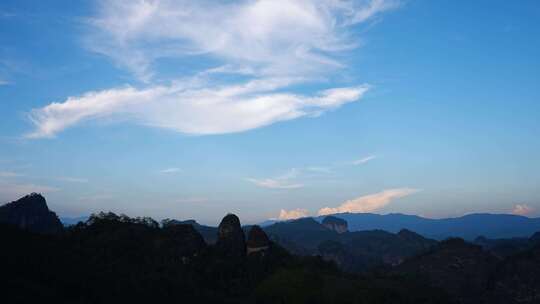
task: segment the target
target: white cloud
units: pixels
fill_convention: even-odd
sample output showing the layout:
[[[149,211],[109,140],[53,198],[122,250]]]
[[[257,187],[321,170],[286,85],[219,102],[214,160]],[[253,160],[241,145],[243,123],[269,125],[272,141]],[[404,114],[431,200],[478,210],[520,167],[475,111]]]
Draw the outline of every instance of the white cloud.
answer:
[[[374,155],[371,155],[354,161],[351,163],[354,165],[361,165],[366,163],[378,157]]]
[[[42,108],[32,110],[29,117],[37,129],[26,136],[30,138],[52,137],[59,132],[84,121],[108,118],[117,118],[133,121],[138,124],[168,129],[187,134],[216,134],[240,132],[268,125],[280,121],[288,120],[304,116],[313,116],[338,107],[344,104],[358,100],[368,89],[366,85],[349,88],[337,88],[323,91],[314,96],[305,96],[286,93],[263,94],[273,84],[271,79],[266,83],[255,80],[240,86],[229,86],[217,88],[199,88],[185,89],[181,86],[158,86],[140,90],[130,87],[88,93],[79,97],[71,97],[61,103],[54,103]]]
[[[180,168],[172,167],[171,168],[167,168],[159,171],[159,173],[165,174],[169,174],[176,173],[180,171]]]
[[[282,209],[281,208],[280,213],[278,219],[281,220],[289,220],[307,217],[309,214],[308,210],[304,209],[297,209],[286,211],[288,210]]]
[[[384,207],[390,203],[395,199],[405,197],[421,191],[417,189],[407,188],[396,188],[387,190],[377,193],[359,197],[345,202],[337,207],[327,207],[323,208],[318,211],[318,215],[324,215],[349,212],[354,213],[372,212]]]
[[[525,204],[519,204],[515,205],[512,211],[512,214],[526,216],[531,214],[534,212],[534,208],[531,207]]]
[[[146,84],[142,87],[129,86],[85,93],[32,110],[28,117],[36,129],[26,136],[32,138],[52,137],[66,129],[87,121],[110,119],[129,121],[142,125],[163,128],[187,134],[219,134],[245,131],[279,122],[307,116],[314,117],[360,99],[368,89],[367,85],[340,87],[300,95],[289,90],[291,85],[324,80],[334,71],[346,65],[338,59],[338,54],[356,47],[358,39],[351,31],[351,27],[396,6],[393,0],[256,0],[248,1],[126,0],[108,1],[102,0],[99,5],[96,16],[89,18],[89,32],[84,44],[91,50],[109,57],[119,66],[126,68]],[[161,58],[192,60],[215,66],[205,66],[189,74],[181,73],[169,79],[155,68],[154,63]],[[235,80],[224,80],[223,73],[241,75]],[[185,71],[179,63],[176,70]]]
[[[284,0],[218,1],[157,0],[153,1],[133,0],[103,1],[98,6],[98,15],[90,19],[90,24],[95,30],[88,39],[87,46],[92,50],[110,57],[120,65],[129,69],[144,81],[150,81],[154,75],[151,66],[155,60],[162,58],[193,56],[209,56],[225,62],[225,66],[234,67],[228,71],[241,69],[266,75],[310,74],[325,67],[338,67],[342,65],[331,54],[355,47],[348,29],[353,25],[364,22],[380,13],[397,7],[397,1],[387,0],[310,0],[296,1]]]

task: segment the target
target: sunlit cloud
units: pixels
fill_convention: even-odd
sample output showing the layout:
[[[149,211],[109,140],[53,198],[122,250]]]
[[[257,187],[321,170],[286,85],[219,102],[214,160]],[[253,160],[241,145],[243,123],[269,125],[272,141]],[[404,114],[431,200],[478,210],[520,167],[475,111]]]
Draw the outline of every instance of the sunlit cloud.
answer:
[[[357,213],[372,212],[380,209],[390,204],[393,200],[405,197],[420,191],[419,189],[405,188],[399,188],[395,189],[391,189],[376,193],[359,197],[345,202],[337,207],[327,207],[323,208],[318,211],[318,215],[324,215],[349,212],[352,213]]]
[[[301,218],[309,216],[309,214],[308,210],[304,209],[299,209],[289,210],[281,209],[280,212],[278,219],[281,220],[289,220]]]
[[[532,214],[534,212],[534,208],[531,207],[525,204],[516,204],[512,210],[512,214],[518,215],[525,216]]]

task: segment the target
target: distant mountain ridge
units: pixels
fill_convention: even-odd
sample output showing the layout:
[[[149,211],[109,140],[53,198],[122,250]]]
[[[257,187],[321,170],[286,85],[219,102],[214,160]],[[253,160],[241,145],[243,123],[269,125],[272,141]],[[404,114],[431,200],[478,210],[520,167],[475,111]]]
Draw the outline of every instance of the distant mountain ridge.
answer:
[[[473,240],[479,236],[483,236],[489,238],[500,238],[529,237],[534,233],[540,230],[540,218],[530,218],[518,215],[500,214],[487,214],[483,213],[471,214],[455,218],[431,219],[414,215],[396,214],[398,213],[382,215],[367,213],[340,213],[332,216],[346,220],[350,231],[374,230],[378,229],[396,233],[403,229],[407,229],[420,234],[426,237],[440,240],[452,237],[459,237],[468,240]],[[320,222],[323,220],[324,216],[314,218]]]

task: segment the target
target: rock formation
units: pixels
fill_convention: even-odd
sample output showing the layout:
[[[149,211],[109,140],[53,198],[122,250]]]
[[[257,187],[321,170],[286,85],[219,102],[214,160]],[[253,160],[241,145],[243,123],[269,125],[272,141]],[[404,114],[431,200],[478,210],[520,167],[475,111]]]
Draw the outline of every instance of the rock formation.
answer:
[[[233,214],[227,214],[222,220],[218,228],[218,238],[216,244],[217,249],[224,255],[230,257],[244,257],[246,254],[246,246],[244,234],[240,224],[239,218]]]
[[[347,221],[344,220],[340,218],[338,218],[334,216],[326,216],[322,222],[323,226],[338,233],[343,233],[348,231],[348,226]]]
[[[259,252],[264,252],[269,248],[270,244],[268,237],[261,227],[255,225],[250,229],[247,242],[247,253],[248,255],[252,253]]]
[[[4,205],[0,207],[0,223],[4,223],[14,225],[20,228],[34,232],[52,234],[62,232],[63,226],[55,213],[49,210],[44,197],[41,194],[33,193],[23,197],[16,201]]]

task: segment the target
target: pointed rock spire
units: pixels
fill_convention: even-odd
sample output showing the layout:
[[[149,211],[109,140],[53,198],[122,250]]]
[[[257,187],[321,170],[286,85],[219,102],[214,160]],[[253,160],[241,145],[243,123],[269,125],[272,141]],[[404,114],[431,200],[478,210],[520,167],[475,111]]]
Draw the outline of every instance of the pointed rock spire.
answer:
[[[244,257],[246,253],[246,245],[245,240],[244,233],[241,227],[239,218],[233,214],[227,214],[222,220],[218,228],[218,239],[216,243],[216,246],[220,252],[226,256],[231,257]]]

